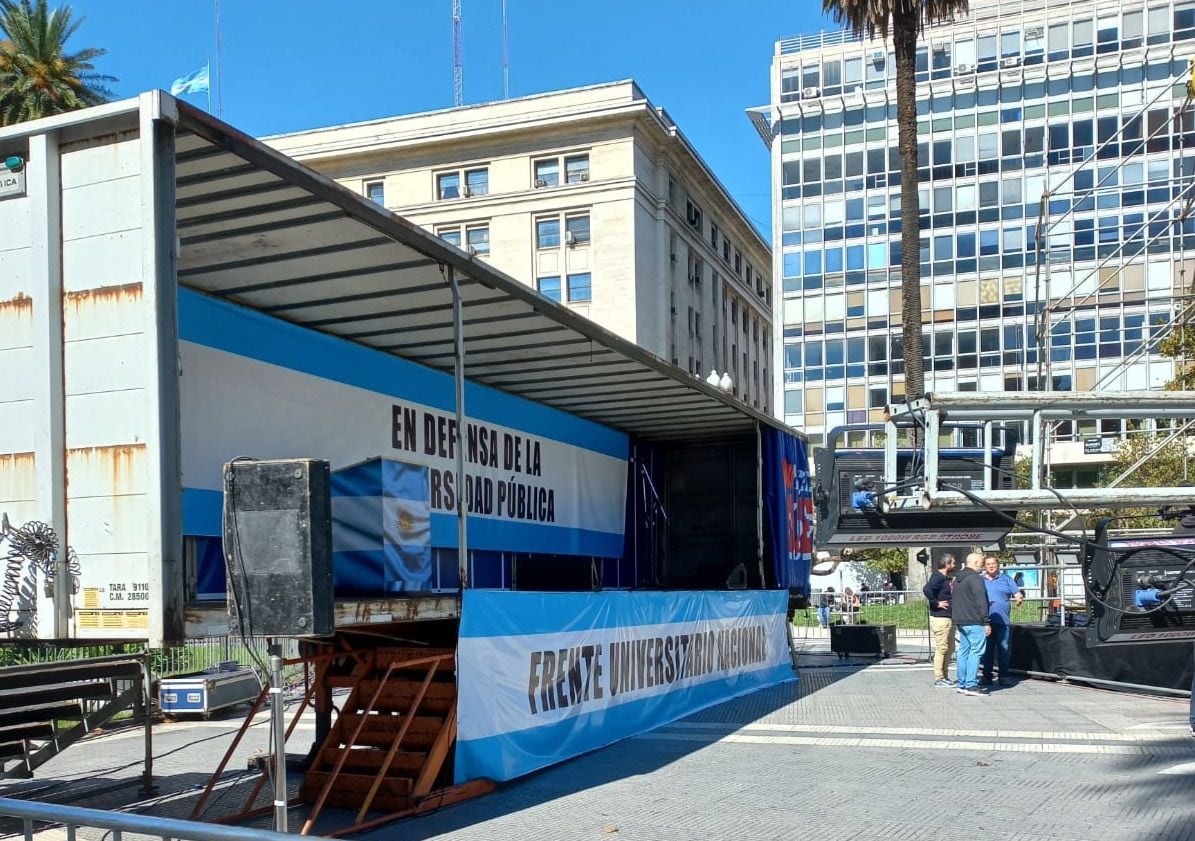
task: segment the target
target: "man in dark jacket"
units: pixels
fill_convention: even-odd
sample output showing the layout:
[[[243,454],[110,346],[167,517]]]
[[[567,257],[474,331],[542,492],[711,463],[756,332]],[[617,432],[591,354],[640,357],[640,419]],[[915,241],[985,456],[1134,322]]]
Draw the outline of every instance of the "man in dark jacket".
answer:
[[[948,673],[950,659],[955,650],[954,627],[951,618],[951,590],[953,583],[951,578],[956,568],[956,560],[952,554],[944,554],[939,557],[935,570],[922,591],[929,603],[930,615],[929,623],[934,643],[934,686],[941,687],[954,686],[956,682],[950,680]]]
[[[978,687],[978,669],[991,629],[989,622],[989,603],[986,589],[979,571],[983,564],[983,554],[972,553],[967,556],[964,567],[956,576],[951,602],[951,618],[958,631],[957,677],[959,694],[979,698],[987,694]]]

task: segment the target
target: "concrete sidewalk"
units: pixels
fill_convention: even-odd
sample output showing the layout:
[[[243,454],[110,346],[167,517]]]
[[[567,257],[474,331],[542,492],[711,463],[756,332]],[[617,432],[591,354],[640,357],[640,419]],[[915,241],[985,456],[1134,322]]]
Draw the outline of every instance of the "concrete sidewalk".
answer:
[[[1033,680],[974,699],[932,685],[932,671],[916,639],[900,639],[898,656],[878,664],[873,658],[840,662],[817,636],[798,636],[800,680],[735,700],[499,788],[494,794],[358,836],[370,839],[592,839],[609,837],[669,841],[732,839],[957,839],[1154,839],[1195,841],[1195,741],[1187,733],[1187,700],[1134,695]],[[138,800],[139,730],[117,731],[87,739],[44,767],[35,781],[0,786],[0,795],[25,789],[31,797],[99,808],[129,808],[147,814],[184,818],[239,722],[233,717],[224,720],[163,725],[156,728],[158,795],[151,800]],[[248,754],[265,746],[264,715],[227,775],[242,774]],[[234,810],[240,795],[220,790],[214,812]],[[317,832],[352,822],[351,814],[322,817]],[[290,813],[293,832],[303,821],[298,809]],[[102,832],[80,832],[78,837],[100,839]]]
[[[928,663],[838,664],[825,647],[808,642],[799,682],[753,694],[506,786],[490,796],[363,837],[374,839],[585,839],[608,837],[678,841],[721,839],[930,839],[981,838],[985,841],[1035,839],[1195,839],[1195,741],[1187,733],[1187,702],[1029,680],[976,699],[934,686]]]

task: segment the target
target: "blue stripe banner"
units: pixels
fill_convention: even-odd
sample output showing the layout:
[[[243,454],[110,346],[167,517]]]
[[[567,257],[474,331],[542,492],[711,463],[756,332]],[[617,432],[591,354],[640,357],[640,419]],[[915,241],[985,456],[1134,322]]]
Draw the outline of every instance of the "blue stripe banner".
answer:
[[[457,783],[480,777],[505,781],[648,730],[713,705],[793,678],[786,622],[787,595],[782,591],[549,593],[470,590],[464,591],[458,651],[458,733],[455,770]]]

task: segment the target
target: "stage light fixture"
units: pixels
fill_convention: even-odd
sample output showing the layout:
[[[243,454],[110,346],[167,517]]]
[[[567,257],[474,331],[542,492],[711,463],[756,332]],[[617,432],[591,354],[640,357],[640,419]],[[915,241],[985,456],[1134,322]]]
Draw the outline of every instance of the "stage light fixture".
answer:
[[[1080,562],[1080,557],[1078,552],[1072,550],[1056,551],[1055,556],[1058,563],[1065,566],[1070,565],[1078,565]]]
[[[1038,564],[1039,560],[1039,555],[1037,550],[1015,550],[1013,553],[1014,561],[1017,565],[1028,566],[1033,566]]]

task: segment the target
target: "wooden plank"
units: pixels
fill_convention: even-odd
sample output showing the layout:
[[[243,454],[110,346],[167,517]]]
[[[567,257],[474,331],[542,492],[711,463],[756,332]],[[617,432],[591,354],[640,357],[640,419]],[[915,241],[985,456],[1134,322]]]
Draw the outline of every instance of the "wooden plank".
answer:
[[[405,717],[394,715],[375,715],[345,714],[338,719],[337,727],[328,743],[335,739],[340,745],[348,742],[342,734],[354,733],[360,723],[361,729],[354,739],[352,744],[384,748],[388,747],[393,741]],[[442,727],[444,719],[440,716],[414,716],[411,720],[404,747],[413,750],[426,750],[430,748]]]
[[[393,812],[384,816],[338,829],[327,833],[327,837],[340,837],[357,834],[380,827],[399,819],[424,812],[437,810],[443,806],[450,805],[492,792],[497,787],[491,780],[479,779],[462,784],[443,788],[432,792],[412,808]]]
[[[342,755],[323,785],[321,792],[301,830],[299,835],[307,835],[312,827],[342,769],[346,757]],[[393,667],[389,667],[386,672],[373,697],[364,710],[364,714],[356,724],[353,734],[344,744],[347,749],[351,749],[364,726],[364,719],[369,713],[377,696],[382,689],[386,679],[390,676]],[[314,772],[309,771],[305,778],[305,784],[307,778]],[[343,733],[343,728],[336,728]],[[334,733],[330,738],[336,738]],[[359,694],[354,690],[354,695]]]
[[[345,769],[363,772],[375,772],[382,767],[386,752],[379,748],[364,748],[358,747],[349,752],[348,758],[345,763]],[[391,769],[392,775],[414,778],[424,767],[428,754],[422,751],[413,751],[404,749],[397,752],[392,760]],[[343,749],[334,747],[327,747],[320,750],[318,761],[328,767],[333,766]]]
[[[136,679],[140,674],[141,663],[137,660],[103,661],[97,662],[80,660],[74,661],[0,668],[0,691],[58,684],[73,681],[86,681],[104,678],[115,678]]]
[[[426,763],[415,781],[412,793],[416,799],[426,796],[434,785],[449,751],[455,743],[457,718],[456,713],[456,706],[455,701],[445,718],[444,724],[429,751]]]
[[[377,794],[383,778],[389,774],[391,763],[410,727],[414,715],[417,711],[429,686],[434,678],[439,667],[439,661],[431,663],[424,680],[411,704],[410,714],[403,716],[403,723],[389,748],[385,759],[366,798],[357,815],[357,821],[362,820]]]

